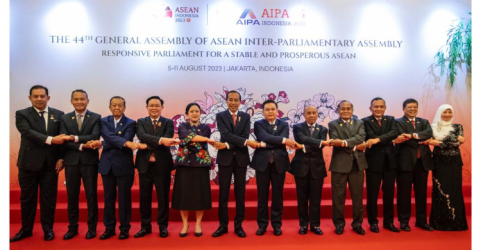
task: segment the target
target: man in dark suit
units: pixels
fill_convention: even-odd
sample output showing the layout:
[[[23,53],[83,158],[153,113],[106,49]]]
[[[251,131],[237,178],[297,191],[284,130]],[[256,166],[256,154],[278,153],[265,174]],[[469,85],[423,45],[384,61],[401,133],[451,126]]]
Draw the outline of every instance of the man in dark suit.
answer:
[[[65,139],[62,135],[59,135],[60,127],[60,118],[64,113],[56,109],[46,106],[50,98],[47,87],[39,85],[31,86],[29,98],[32,107],[16,111],[16,126],[21,135],[21,139],[17,165],[19,173],[19,184],[21,189],[20,200],[21,207],[22,227],[18,233],[10,239],[11,243],[33,235],[32,234],[37,208],[38,190],[40,186],[40,212],[42,228],[44,232],[44,240],[49,241],[54,239],[53,225],[56,205],[58,173],[63,169],[62,148],[58,145],[63,143]]]
[[[87,200],[88,214],[88,231],[86,235],[86,239],[91,239],[95,237],[98,217],[97,183],[98,171],[99,153],[97,148],[93,149],[89,141],[100,139],[100,115],[87,110],[87,107],[89,102],[88,95],[84,90],[79,89],[73,91],[71,95],[71,103],[75,110],[62,116],[60,124],[61,125],[60,134],[71,135],[71,140],[64,142],[65,153],[64,157],[65,173],[68,201],[68,209],[69,227],[68,231],[64,236],[64,240],[72,239],[78,232],[79,208],[79,199],[81,183],[83,183]]]
[[[397,179],[397,198],[398,218],[401,230],[410,232],[409,221],[411,214],[411,190],[414,186],[416,211],[416,227],[429,231],[434,230],[427,222],[426,208],[428,175],[429,171],[434,169],[431,153],[428,143],[422,143],[432,138],[432,129],[428,120],[422,118],[416,117],[418,112],[418,102],[414,99],[408,99],[403,102],[404,117],[396,119],[398,129],[398,133],[402,135],[395,140],[398,166]]]
[[[137,153],[135,166],[138,170],[139,174],[140,211],[141,219],[141,230],[134,235],[134,237],[142,237],[152,232],[151,222],[152,206],[152,195],[154,185],[156,190],[158,206],[157,221],[160,237],[168,237],[169,199],[169,194],[171,179],[171,172],[174,168],[173,159],[170,150],[170,146],[180,142],[172,138],[174,134],[174,130],[173,121],[161,116],[164,102],[159,96],[151,96],[146,101],[146,106],[149,116],[137,120],[137,137],[143,143],[147,144],[148,148],[140,149]]]
[[[353,206],[353,219],[352,226],[354,231],[363,236],[365,233],[362,227],[363,215],[363,206],[362,201],[363,197],[364,175],[364,171],[367,167],[364,150],[368,144],[363,143],[365,138],[365,133],[363,121],[352,118],[353,110],[353,105],[349,101],[343,100],[338,105],[339,119],[329,122],[329,137],[333,140],[330,145],[334,146],[330,165],[332,189],[333,211],[333,221],[336,228],[334,233],[339,234],[343,233],[345,224],[344,213],[346,190],[346,185],[348,182]]]
[[[397,163],[392,141],[398,136],[397,125],[394,117],[385,115],[386,105],[385,101],[378,96],[371,101],[370,109],[372,115],[361,119],[363,120],[366,133],[366,142],[368,146],[365,153],[367,162],[369,167],[366,171],[367,203],[367,207],[368,221],[372,232],[378,233],[379,231],[377,216],[378,215],[377,204],[381,183],[382,181],[383,203],[383,227],[394,232],[398,232],[400,230],[393,225],[395,180]]]
[[[126,107],[125,99],[119,96],[115,96],[110,99],[109,108],[112,114],[101,119],[101,134],[103,141],[95,141],[91,143],[96,147],[101,146],[103,147],[99,165],[99,172],[102,176],[104,191],[104,211],[103,220],[106,230],[99,238],[103,240],[107,239],[115,235],[116,217],[115,218],[116,210],[115,205],[118,189],[118,200],[120,229],[119,239],[127,239],[129,235],[132,205],[131,202],[131,188],[133,184],[135,171],[134,172],[133,151],[140,148],[145,148],[148,146],[132,142],[136,132],[136,122],[124,115]]]
[[[286,171],[290,170],[290,164],[288,154],[286,150],[286,145],[295,148],[299,148],[297,143],[289,138],[289,128],[286,122],[277,119],[278,113],[277,103],[272,100],[266,100],[262,106],[264,119],[255,122],[254,127],[254,133],[258,141],[261,142],[261,147],[255,150],[252,162],[251,167],[256,170],[256,174],[258,197],[257,223],[259,227],[256,233],[258,235],[264,235],[269,222],[268,206],[269,188],[272,183],[271,224],[274,229],[274,235],[278,236],[282,234],[281,228],[282,224],[283,198],[283,191]]]
[[[216,114],[216,118],[217,126],[221,135],[220,142],[217,142],[213,145],[219,150],[216,162],[219,166],[219,208],[218,212],[219,218],[219,228],[213,233],[212,237],[218,237],[227,232],[229,220],[228,215],[228,206],[229,194],[232,176],[234,174],[234,191],[236,203],[236,215],[234,221],[235,234],[241,237],[247,237],[242,227],[245,211],[245,195],[246,175],[247,167],[250,163],[249,153],[247,146],[255,148],[261,145],[260,143],[248,139],[250,134],[250,115],[239,110],[241,99],[241,94],[234,90],[226,93],[226,99],[228,110]]]
[[[304,108],[304,114],[305,122],[299,124],[295,124],[293,128],[294,137],[295,141],[302,145],[302,149],[297,149],[294,157],[291,163],[293,173],[295,177],[297,196],[299,221],[300,225],[299,234],[303,235],[307,233],[307,228],[310,224],[310,230],[318,235],[324,234],[320,228],[320,208],[324,179],[327,175],[323,154],[323,148],[329,145],[330,141],[327,141],[327,128],[316,123],[318,116],[317,108],[313,106],[308,106]]]

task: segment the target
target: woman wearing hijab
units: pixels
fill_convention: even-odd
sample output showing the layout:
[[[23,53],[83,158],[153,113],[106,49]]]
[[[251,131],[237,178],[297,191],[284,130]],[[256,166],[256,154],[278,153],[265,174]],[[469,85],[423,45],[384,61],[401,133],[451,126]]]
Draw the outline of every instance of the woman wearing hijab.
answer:
[[[212,208],[211,201],[211,192],[209,171],[212,164],[207,148],[207,143],[216,142],[210,138],[211,132],[209,125],[200,123],[201,109],[197,103],[191,103],[187,105],[185,113],[188,121],[179,125],[178,131],[180,142],[178,152],[175,161],[176,169],[172,200],[172,208],[180,211],[183,223],[182,229],[180,233],[180,237],[187,237],[189,209],[195,211],[196,217],[195,234],[196,238],[202,236],[202,230],[201,223],[204,211]]]
[[[435,168],[433,172],[433,181],[432,204],[430,218],[430,224],[435,230],[453,231],[468,230],[465,213],[465,207],[462,190],[462,170],[463,164],[459,147],[464,141],[463,127],[459,124],[452,124],[454,110],[449,104],[443,104],[438,109],[432,123],[433,137],[429,144],[434,146],[433,157]]]

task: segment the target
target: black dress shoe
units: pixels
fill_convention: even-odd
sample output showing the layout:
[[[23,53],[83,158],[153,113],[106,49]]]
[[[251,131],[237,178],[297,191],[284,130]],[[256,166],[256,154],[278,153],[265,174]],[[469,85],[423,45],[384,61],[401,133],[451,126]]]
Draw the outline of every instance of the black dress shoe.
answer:
[[[115,231],[116,230],[106,229],[104,233],[101,235],[100,235],[99,239],[102,240],[108,239],[116,234]]]
[[[411,231],[411,229],[408,223],[401,223],[400,225],[400,229],[404,231]]]
[[[134,238],[144,237],[145,235],[150,234],[151,234],[152,230],[147,228],[140,228],[142,229],[138,231],[134,236]]]
[[[262,227],[258,228],[259,229],[255,232],[257,233],[255,234],[260,236],[265,234],[266,230],[266,228]]]
[[[182,232],[178,235],[181,237],[186,237],[187,235],[187,230],[185,233],[182,233]],[[187,229],[188,231],[189,226],[188,225]]]
[[[429,224],[425,223],[421,224],[416,224],[415,226],[424,230],[428,231],[432,231],[434,230]]]
[[[16,235],[11,238],[10,237],[10,242],[14,242],[19,241],[27,237],[28,237],[32,236],[32,232],[30,231],[26,231],[20,230]]]
[[[92,239],[96,237],[96,230],[88,230],[85,237],[87,239]]]
[[[383,227],[388,230],[394,232],[399,232],[401,231],[397,228],[391,223],[392,224],[385,224]]]
[[[336,226],[335,233],[339,235],[343,234],[344,228],[343,226]]]
[[[55,238],[55,234],[54,234],[53,230],[47,230],[49,231],[45,231],[44,234],[44,240],[46,241],[50,241],[54,239]]]
[[[121,230],[119,234],[119,239],[122,240],[129,238],[129,231],[125,230]]]
[[[274,234],[275,236],[279,236],[282,235],[282,231],[281,228],[277,227],[274,227]]]
[[[242,227],[238,228],[237,227],[234,231],[234,232],[238,237],[245,238],[246,236],[246,234]]]
[[[374,232],[375,233],[379,233],[379,228],[377,224],[371,224],[370,227],[370,231]]]
[[[212,235],[212,237],[217,237],[221,236],[226,233],[228,232],[228,231],[227,227],[220,226]]]
[[[168,237],[168,232],[167,228],[159,228],[159,232],[160,230],[159,235],[160,237],[164,238]]]
[[[323,235],[323,233],[321,229],[319,228],[321,227],[315,227],[313,228],[311,227],[310,231],[317,235]]]
[[[78,235],[78,231],[68,230],[67,234],[66,232],[65,235],[63,237],[64,240],[69,240],[73,238],[74,236]]]
[[[307,230],[308,232],[307,227],[301,227],[299,230],[299,234],[302,235],[303,235],[307,234]]]
[[[361,226],[356,226],[358,227],[353,227],[353,229],[357,234],[361,235],[365,235],[365,232]]]
[[[194,232],[195,237],[201,237],[202,235],[202,227],[200,232]]]

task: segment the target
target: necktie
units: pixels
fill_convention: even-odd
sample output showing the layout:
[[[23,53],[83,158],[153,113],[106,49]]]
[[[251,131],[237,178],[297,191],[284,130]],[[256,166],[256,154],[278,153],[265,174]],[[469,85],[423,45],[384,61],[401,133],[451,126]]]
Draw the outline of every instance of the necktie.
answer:
[[[413,120],[411,120],[412,125],[414,129],[416,129],[415,122],[414,118]]]
[[[78,128],[79,132],[80,131],[82,126],[83,120],[83,115],[81,114],[79,114],[77,118]]]
[[[44,115],[45,112],[46,114],[46,111],[41,111],[39,112],[41,119],[41,128],[45,130],[46,132],[46,121]]]
[[[271,150],[269,156],[269,163],[272,163],[270,164],[274,163],[274,155],[273,150]],[[274,133],[275,122],[274,124],[270,124],[272,131],[273,135]]]
[[[152,127],[153,125],[153,131],[155,132],[157,125],[156,127],[157,123],[157,120],[153,120]]]
[[[379,126],[383,125],[382,124],[381,119],[382,118],[377,119]]]
[[[235,128],[236,118],[235,120],[236,116],[235,114],[236,113],[232,114],[232,120],[234,120],[234,126]]]
[[[309,126],[310,133],[311,137],[312,137],[314,130],[314,126]]]

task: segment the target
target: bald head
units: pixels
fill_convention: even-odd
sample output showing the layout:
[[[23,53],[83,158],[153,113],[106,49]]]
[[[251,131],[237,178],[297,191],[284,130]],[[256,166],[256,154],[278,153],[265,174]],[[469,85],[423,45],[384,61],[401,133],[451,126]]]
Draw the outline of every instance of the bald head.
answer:
[[[318,116],[318,112],[316,107],[311,105],[304,107],[304,117],[307,123],[311,125],[312,125],[315,123],[316,123]]]

